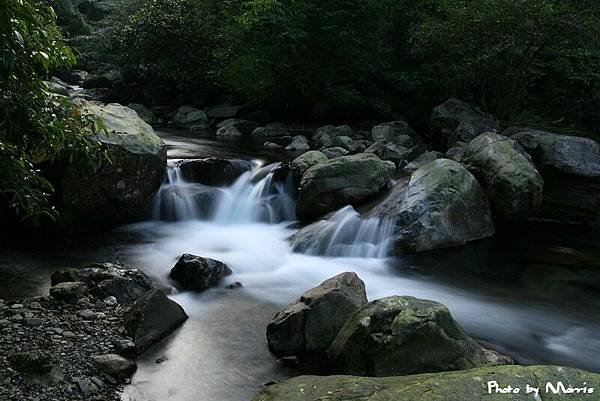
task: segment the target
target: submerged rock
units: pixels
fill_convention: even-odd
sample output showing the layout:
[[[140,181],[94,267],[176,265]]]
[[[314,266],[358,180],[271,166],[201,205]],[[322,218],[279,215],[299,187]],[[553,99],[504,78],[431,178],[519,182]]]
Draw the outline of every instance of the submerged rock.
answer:
[[[395,168],[372,154],[360,154],[356,155],[339,157],[320,164],[314,165],[305,172],[300,183],[298,199],[296,208],[297,216],[303,220],[315,218],[350,204],[354,205],[366,200],[386,188],[390,177]]]
[[[341,372],[348,374],[376,376],[387,376],[466,369],[483,365],[489,363],[483,348],[467,335],[453,318],[445,306],[436,302],[409,297],[392,296],[371,302],[354,313],[339,332],[327,352],[335,367]]]
[[[500,130],[500,124],[492,115],[484,113],[468,104],[456,99],[452,98],[433,109],[430,122],[430,139],[432,142],[435,150],[445,151],[458,141],[469,142],[484,132],[496,132]]]
[[[489,202],[482,188],[471,173],[458,162],[447,159],[438,159],[425,165],[413,173],[408,184],[402,182],[373,210],[372,215],[389,218],[395,221],[393,240],[396,253],[412,253],[462,245],[468,242],[490,236],[495,233]]]
[[[139,354],[144,351],[157,342],[168,335],[186,321],[188,317],[182,307],[175,302],[169,299],[161,289],[153,289],[142,295],[132,306],[130,311],[125,318],[125,327],[129,336],[133,338]]]
[[[252,168],[251,162],[243,160],[233,160],[217,158],[196,159],[187,159],[177,162],[176,166],[180,168],[184,178],[188,181],[210,186],[223,186],[231,184],[244,173],[248,171]]]
[[[62,269],[52,274],[51,280],[55,293],[59,287],[61,295],[63,291],[60,282],[70,288],[75,286],[74,282],[83,283],[87,286],[87,290],[93,295],[101,299],[105,299],[109,297],[115,297],[118,302],[122,304],[128,305],[132,303],[141,295],[153,288],[152,282],[145,274],[138,270],[111,263],[91,264],[81,268],[72,268]]]
[[[164,143],[154,132],[152,127],[139,118],[134,110],[118,104],[103,105],[79,100],[79,110],[97,116],[104,125],[107,131],[94,136],[111,151],[111,163],[106,162],[95,171],[64,161],[59,161],[55,164],[56,170],[57,191],[59,198],[60,223],[68,226],[88,224],[112,225],[133,220],[142,216],[163,179],[166,165],[166,149]]]
[[[219,261],[190,254],[183,254],[179,259],[175,266],[170,270],[170,277],[179,283],[185,289],[197,291],[203,291],[218,284],[221,279],[226,276],[232,274],[231,269],[225,264]]]
[[[540,389],[540,394],[545,394],[541,399],[561,401],[594,399],[596,393],[589,393],[589,389],[596,391],[600,386],[600,375],[582,370],[573,368],[550,366],[496,366],[449,372],[421,374],[409,376],[374,378],[351,376],[302,376],[266,386],[252,401],[382,401],[503,401],[514,399],[513,394],[488,392],[487,384],[494,381],[504,388],[510,386],[521,389],[519,396],[528,397],[533,400],[534,395],[524,395],[527,385]],[[552,389],[547,387],[549,382],[556,389],[560,380],[566,388],[583,388],[579,393],[552,394]]]
[[[532,157],[544,180],[544,192],[541,206],[538,212],[531,218],[548,221],[596,226],[600,224],[600,145],[592,139],[580,137],[560,135],[546,132],[527,129],[511,128],[511,138],[519,142]]]
[[[507,217],[524,214],[536,208],[541,204],[544,181],[534,165],[531,161],[529,156],[517,142],[499,134],[489,132],[481,135],[470,142],[462,155],[461,160],[485,188],[493,209],[498,216]]]
[[[278,356],[297,355],[325,351],[329,346],[350,315],[360,307],[367,303],[367,298],[364,283],[355,273],[346,272],[326,280],[318,286],[306,292],[293,304],[278,312],[267,327],[267,338],[269,350]]]

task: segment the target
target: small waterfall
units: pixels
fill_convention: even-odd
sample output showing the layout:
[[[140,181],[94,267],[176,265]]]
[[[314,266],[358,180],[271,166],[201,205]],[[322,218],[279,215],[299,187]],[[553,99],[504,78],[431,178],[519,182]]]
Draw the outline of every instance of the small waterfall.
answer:
[[[294,238],[294,250],[308,254],[337,257],[355,257],[382,258],[388,255],[395,223],[393,219],[373,217],[364,218],[351,206],[346,206],[336,212],[327,219],[313,224],[300,231]]]
[[[276,223],[284,221],[293,221],[295,217],[295,202],[291,195],[293,191],[293,184],[290,172],[284,172],[286,178],[280,179],[276,176],[281,164],[277,163],[246,172],[230,187],[223,190],[223,194],[213,218],[215,222],[228,223],[246,223],[255,222]]]
[[[258,167],[241,175],[231,187],[216,188],[188,181],[183,177],[180,167],[174,164],[168,164],[165,179],[154,199],[153,216],[155,220],[176,221],[202,219],[224,224],[261,222],[268,223],[278,223],[282,221],[293,221],[295,217],[295,201],[290,195],[293,191],[293,183],[289,171],[283,169],[280,162],[263,167]]]
[[[215,206],[221,195],[221,190],[216,188],[205,186],[201,184],[186,181],[182,174],[180,167],[173,165],[168,165],[165,179],[154,199],[153,212],[153,218],[157,220],[176,221],[197,219],[209,217],[213,212]]]

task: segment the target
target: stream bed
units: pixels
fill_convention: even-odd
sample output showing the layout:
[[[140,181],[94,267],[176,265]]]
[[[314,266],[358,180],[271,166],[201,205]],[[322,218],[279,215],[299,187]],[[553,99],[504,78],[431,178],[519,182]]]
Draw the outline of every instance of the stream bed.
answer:
[[[168,146],[170,159],[212,156],[253,160],[257,167],[230,187],[220,189],[225,195],[210,218],[161,221],[157,215],[147,221],[88,236],[66,243],[8,244],[0,249],[0,299],[47,294],[50,273],[59,268],[98,261],[121,262],[141,269],[166,288],[172,286],[167,275],[181,253],[191,253],[220,260],[229,265],[234,273],[223,280],[220,286],[200,294],[175,292],[171,297],[183,306],[190,318],[181,328],[139,358],[137,372],[123,394],[124,401],[249,401],[265,382],[296,376],[298,371],[281,365],[267,350],[265,335],[266,326],[277,310],[300,296],[304,291],[341,272],[354,270],[365,282],[369,300],[391,295],[411,295],[444,303],[470,335],[525,364],[559,364],[600,371],[600,231],[582,228],[524,224],[500,227],[495,237],[462,248],[418,255],[391,258],[372,248],[386,245],[357,237],[347,251],[337,251],[328,256],[293,252],[287,238],[293,234],[293,202],[284,188],[271,186],[268,163],[283,159],[282,155],[255,148],[252,143],[219,140],[211,133],[193,133],[170,130],[160,133]],[[166,182],[173,187],[172,196],[182,195],[176,190],[183,182]],[[225,285],[240,281],[243,288],[229,289]]]

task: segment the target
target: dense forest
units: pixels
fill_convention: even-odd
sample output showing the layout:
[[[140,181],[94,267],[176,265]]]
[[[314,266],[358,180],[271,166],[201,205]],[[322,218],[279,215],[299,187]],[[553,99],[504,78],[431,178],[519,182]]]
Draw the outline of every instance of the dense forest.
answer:
[[[570,0],[427,0],[423,1],[387,0],[367,1],[267,0],[154,0],[99,1],[95,0],[4,1],[0,7],[2,58],[0,77],[1,104],[0,131],[0,187],[5,199],[25,218],[54,214],[51,202],[52,185],[40,169],[49,161],[62,160],[83,164],[92,169],[109,158],[88,133],[100,129],[91,118],[72,112],[68,100],[51,95],[48,79],[75,66],[99,79],[119,81],[104,100],[140,103],[160,109],[190,103],[199,107],[220,101],[244,103],[244,114],[257,121],[344,122],[405,118],[418,129],[426,130],[429,110],[451,96],[465,100],[498,117],[504,126],[524,125],[592,136],[597,135],[600,121],[600,7],[596,1]]]

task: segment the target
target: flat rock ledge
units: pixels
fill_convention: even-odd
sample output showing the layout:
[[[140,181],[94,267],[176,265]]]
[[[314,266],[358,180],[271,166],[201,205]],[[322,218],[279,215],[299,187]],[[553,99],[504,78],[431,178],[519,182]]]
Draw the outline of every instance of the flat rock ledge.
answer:
[[[0,300],[0,401],[80,400],[103,401],[120,400],[123,386],[127,384],[136,367],[135,358],[140,351],[133,338],[129,337],[124,323],[132,307],[131,303],[112,295],[107,296],[88,282],[78,282],[67,285],[63,282],[58,289],[54,288],[51,295],[11,301]],[[131,289],[124,281],[114,288]],[[134,269],[129,269],[137,276],[144,274]],[[110,269],[118,267],[122,272],[128,268],[111,265]],[[161,290],[151,288],[149,292]]]

